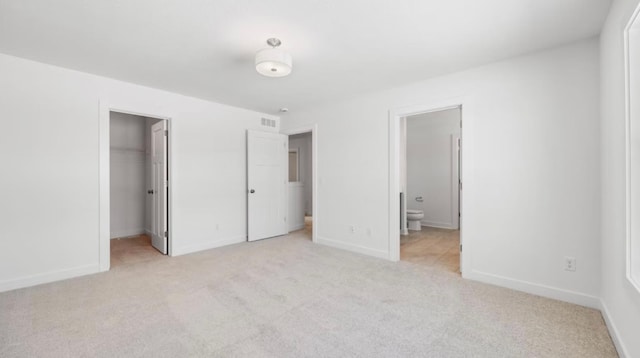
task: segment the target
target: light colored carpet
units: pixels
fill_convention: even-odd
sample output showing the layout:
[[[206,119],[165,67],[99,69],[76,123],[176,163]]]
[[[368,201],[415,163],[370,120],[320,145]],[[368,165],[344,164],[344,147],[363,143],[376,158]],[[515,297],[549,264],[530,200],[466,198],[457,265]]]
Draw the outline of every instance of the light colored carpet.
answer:
[[[0,294],[0,357],[183,357],[190,356],[225,357],[615,357],[616,353],[599,311],[461,279],[457,274],[409,262],[393,263],[322,246],[312,244],[302,231],[285,237],[235,245],[174,258],[158,256],[151,260],[120,265],[105,273]]]

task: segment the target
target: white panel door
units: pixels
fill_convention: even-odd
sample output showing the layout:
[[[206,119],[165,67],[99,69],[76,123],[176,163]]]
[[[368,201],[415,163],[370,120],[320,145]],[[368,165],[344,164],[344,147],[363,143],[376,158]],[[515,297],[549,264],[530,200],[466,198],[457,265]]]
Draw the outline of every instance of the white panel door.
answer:
[[[151,126],[152,138],[151,144],[152,178],[152,188],[150,192],[152,195],[152,213],[151,217],[152,227],[152,246],[164,254],[168,253],[167,244],[168,237],[167,228],[167,222],[168,182],[167,159],[167,121],[163,120]]]
[[[248,130],[247,135],[248,205],[248,241],[252,241],[287,234],[287,183],[288,137],[281,134]]]

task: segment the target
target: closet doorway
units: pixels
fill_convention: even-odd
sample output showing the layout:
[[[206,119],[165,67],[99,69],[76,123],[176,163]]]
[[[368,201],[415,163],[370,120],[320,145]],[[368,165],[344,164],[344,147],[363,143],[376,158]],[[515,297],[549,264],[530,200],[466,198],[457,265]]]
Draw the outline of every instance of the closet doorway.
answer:
[[[119,112],[111,111],[109,115],[109,146],[110,164],[109,172],[110,258],[112,267],[151,260],[169,254],[168,216],[169,212],[168,161],[168,139],[169,133],[167,120]]]

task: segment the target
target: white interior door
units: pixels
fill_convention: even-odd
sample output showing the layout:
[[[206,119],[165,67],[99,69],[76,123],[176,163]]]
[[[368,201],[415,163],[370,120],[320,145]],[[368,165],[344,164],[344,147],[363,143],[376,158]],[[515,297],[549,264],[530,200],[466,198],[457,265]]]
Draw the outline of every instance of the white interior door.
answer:
[[[459,192],[460,188],[460,136],[457,134],[452,134],[451,137],[451,208],[451,221],[453,229],[459,229],[460,212],[459,208],[460,202]]]
[[[248,130],[247,136],[248,204],[248,242],[286,234],[287,230],[287,203],[288,137],[283,134]]]
[[[168,238],[167,227],[167,214],[168,182],[167,159],[167,121],[163,120],[151,126],[151,134],[152,138],[151,142],[152,180],[152,188],[150,193],[152,194],[152,213],[151,217],[152,227],[152,246],[164,254],[168,254],[167,243]]]

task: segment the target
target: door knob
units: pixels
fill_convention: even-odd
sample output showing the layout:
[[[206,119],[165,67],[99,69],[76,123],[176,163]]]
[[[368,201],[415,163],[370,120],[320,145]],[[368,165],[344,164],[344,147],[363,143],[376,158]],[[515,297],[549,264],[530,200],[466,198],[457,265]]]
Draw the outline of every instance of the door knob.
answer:
[[[254,189],[250,189],[250,193],[255,193],[255,190]]]
[[[152,190],[148,190],[147,193],[150,194],[154,194],[154,191],[151,189]]]

